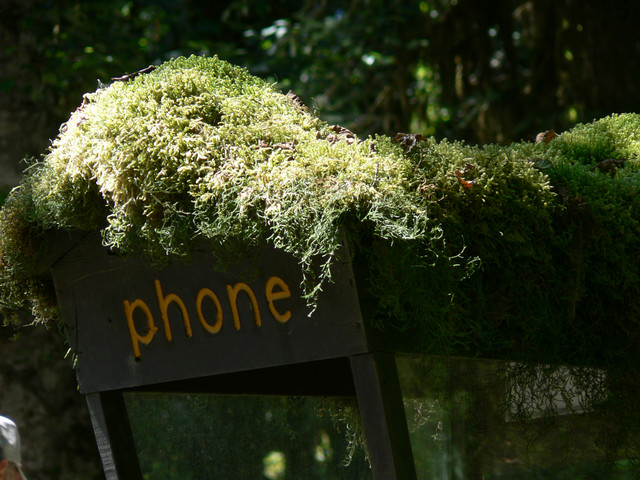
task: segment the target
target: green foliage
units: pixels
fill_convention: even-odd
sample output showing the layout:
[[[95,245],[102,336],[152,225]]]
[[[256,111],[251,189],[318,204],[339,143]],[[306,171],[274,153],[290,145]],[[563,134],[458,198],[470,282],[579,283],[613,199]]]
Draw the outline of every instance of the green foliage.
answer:
[[[600,365],[639,362],[631,347],[639,341],[637,323],[638,314],[640,207],[638,193],[640,188],[638,135],[639,115],[613,115],[588,125],[580,125],[547,144],[520,143],[505,147],[489,146],[478,148],[450,142],[422,142],[409,154],[423,178],[421,188],[429,198],[439,199],[430,210],[432,219],[438,219],[441,236],[437,244],[412,241],[389,249],[388,242],[375,241],[366,262],[374,280],[374,296],[380,299],[379,321],[423,334],[422,351],[439,354],[476,355],[538,361]],[[612,173],[599,171],[597,164],[609,158],[624,159]],[[456,169],[471,186],[465,189],[456,179]]]
[[[327,398],[271,396],[136,393],[125,396],[140,464],[147,477],[161,480],[189,478],[238,478],[247,479],[272,478],[356,479],[370,478],[370,468],[353,430],[343,431],[345,426],[362,429],[355,400],[331,397]],[[282,471],[269,473],[269,464],[274,464]],[[184,427],[180,429],[169,428],[177,422]]]
[[[29,180],[26,179],[22,188],[13,190],[0,211],[0,310],[3,316],[3,325],[11,324],[15,326],[23,325],[25,316],[23,311],[28,307],[36,321],[46,321],[52,318],[57,318],[57,304],[49,275],[43,275],[38,266],[37,261],[46,245],[44,234],[35,215]]]
[[[512,335],[499,334],[507,320],[518,324],[517,317],[536,316],[521,303],[527,300],[527,294],[540,288],[539,278],[545,274],[545,267],[550,263],[549,254],[542,249],[543,241],[551,236],[551,210],[555,198],[546,176],[536,169],[531,160],[534,146],[529,144],[506,147],[489,146],[480,148],[445,141],[438,144],[432,139],[418,145],[409,155],[416,166],[416,182],[423,197],[430,203],[429,215],[439,231],[427,241],[413,241],[393,246],[392,250],[400,252],[402,261],[378,249],[390,249],[384,241],[366,263],[378,270],[371,276],[380,280],[376,296],[389,305],[383,315],[406,330],[413,328],[418,317],[431,338],[427,349],[433,353],[469,353],[489,345],[494,354],[505,348],[501,343],[514,341]],[[471,184],[466,189],[457,177],[456,170]],[[514,297],[514,282],[525,288]],[[521,281],[524,272],[529,276],[526,282]]]
[[[284,95],[248,72],[215,58],[191,57],[169,61],[152,71],[87,94],[82,106],[73,113],[43,161],[32,165],[22,185],[12,192],[2,212],[2,307],[8,320],[21,307],[31,304],[39,320],[50,318],[52,301],[44,280],[37,275],[36,253],[45,248],[47,230],[101,229],[107,247],[126,253],[139,254],[160,265],[172,256],[187,256],[194,239],[207,239],[215,255],[230,259],[239,247],[267,242],[295,256],[301,264],[308,301],[313,305],[324,283],[330,281],[332,264],[345,237],[359,266],[369,279],[368,292],[376,301],[370,320],[380,328],[417,332],[423,352],[490,356],[599,365],[635,359],[630,349],[638,339],[639,238],[639,115],[614,115],[567,132],[548,142],[479,147],[413,136],[360,138],[345,129],[319,121],[295,97]],[[621,161],[605,173],[597,165],[608,157]]]
[[[636,82],[639,32],[635,25],[640,5],[620,1],[605,9],[595,0],[562,6],[555,4],[534,5],[526,1],[495,1],[491,10],[478,3],[433,0],[345,2],[341,0],[317,2],[234,0],[229,2],[120,0],[40,2],[27,0],[8,2],[3,20],[9,33],[7,45],[16,45],[0,55],[9,68],[0,71],[0,102],[21,100],[12,108],[47,114],[43,143],[80,100],[82,93],[113,77],[181,55],[199,54],[214,55],[249,68],[252,73],[277,81],[283,90],[293,89],[327,121],[340,124],[364,134],[415,131],[482,143],[533,138],[537,132],[552,127],[559,129],[612,112],[639,111],[640,91]]]

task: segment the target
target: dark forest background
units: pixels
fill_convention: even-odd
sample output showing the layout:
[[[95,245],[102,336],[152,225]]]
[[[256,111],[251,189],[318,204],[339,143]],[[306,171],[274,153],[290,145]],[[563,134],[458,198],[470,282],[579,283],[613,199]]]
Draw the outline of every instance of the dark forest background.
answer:
[[[342,1],[332,0],[277,1],[253,0],[219,1],[201,0],[132,1],[118,0],[74,1],[0,0],[0,201],[18,180],[24,157],[40,157],[70,113],[81,103],[83,94],[116,77],[180,55],[216,55],[274,83],[285,91],[292,89],[326,121],[344,126],[360,134],[413,132],[483,144],[532,141],[538,132],[553,128],[557,131],[616,112],[640,112],[640,3],[631,1],[559,0],[433,0],[396,2],[377,0]],[[0,412],[14,417],[23,427],[24,458],[30,479],[89,479],[102,477],[84,401],[76,392],[70,361],[64,359],[65,341],[57,331],[32,326],[17,333],[7,327],[0,327]]]

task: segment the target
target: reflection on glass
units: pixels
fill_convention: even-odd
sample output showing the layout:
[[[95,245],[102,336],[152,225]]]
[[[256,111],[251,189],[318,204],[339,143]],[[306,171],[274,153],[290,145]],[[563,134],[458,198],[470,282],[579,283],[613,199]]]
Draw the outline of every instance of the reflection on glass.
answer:
[[[306,397],[255,396],[125,392],[125,399],[144,480],[202,479],[211,480],[358,480],[371,478],[370,468],[363,450],[356,441],[352,428],[358,416],[355,400]]]
[[[613,421],[607,406],[607,379],[602,370],[593,369],[526,365],[489,360],[411,356],[397,356],[397,362],[418,480],[565,480],[596,479],[625,480],[634,478],[633,458],[629,459],[629,443],[615,434],[619,429],[619,422]]]

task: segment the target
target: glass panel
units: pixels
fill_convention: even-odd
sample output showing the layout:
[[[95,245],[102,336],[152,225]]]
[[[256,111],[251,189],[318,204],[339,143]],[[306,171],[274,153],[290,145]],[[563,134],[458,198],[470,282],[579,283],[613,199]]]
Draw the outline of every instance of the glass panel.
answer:
[[[358,422],[358,410],[353,399],[302,397],[256,396],[125,392],[125,399],[144,480],[186,479],[195,480],[289,480],[358,480],[371,478],[369,465],[351,426]]]
[[[631,470],[638,458],[629,455],[629,436],[623,437],[621,425],[624,421],[612,414],[606,392],[611,382],[601,369],[537,366],[486,360],[411,356],[396,357],[418,479],[441,480],[560,480],[600,479],[623,480],[637,478]]]

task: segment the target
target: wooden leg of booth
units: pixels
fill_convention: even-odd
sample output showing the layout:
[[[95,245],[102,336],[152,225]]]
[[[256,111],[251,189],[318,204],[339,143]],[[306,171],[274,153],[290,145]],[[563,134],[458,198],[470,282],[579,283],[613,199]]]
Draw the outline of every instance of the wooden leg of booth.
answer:
[[[372,470],[374,480],[417,480],[415,468],[396,365],[394,355],[378,353],[356,355],[350,358],[359,407],[362,416]]]
[[[102,462],[106,480],[142,480],[138,459],[128,419],[123,397],[121,392],[102,392],[85,395],[88,406],[95,436]]]

